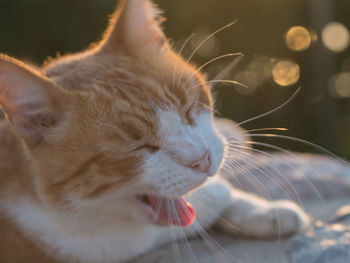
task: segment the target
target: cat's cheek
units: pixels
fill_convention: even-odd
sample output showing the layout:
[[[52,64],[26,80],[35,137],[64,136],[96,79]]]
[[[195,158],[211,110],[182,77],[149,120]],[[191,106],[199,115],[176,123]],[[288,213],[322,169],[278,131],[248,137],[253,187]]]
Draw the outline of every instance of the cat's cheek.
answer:
[[[143,217],[150,223],[157,225],[157,213],[149,206],[144,204],[136,199],[132,200],[132,205],[133,205],[137,208],[140,215],[141,216]]]
[[[139,184],[143,186],[143,193],[155,193],[168,196],[166,197],[176,197],[187,194],[187,193],[203,184],[208,178],[207,174],[196,172],[189,168],[174,162],[170,156],[161,151],[153,155],[148,156],[145,160],[142,168],[144,172],[140,177]]]
[[[212,176],[216,174],[220,168],[223,162],[224,151],[225,147],[225,142],[222,136],[218,132],[215,128],[212,116],[210,112],[205,112],[197,116],[197,121],[198,125],[195,129],[195,132],[201,135],[209,146],[210,152],[211,165],[209,169],[209,175]]]
[[[216,139],[216,141],[212,147],[211,158],[212,162],[211,166],[209,170],[209,174],[211,175],[215,175],[219,170],[224,162],[224,151],[225,147],[224,142],[220,139]]]

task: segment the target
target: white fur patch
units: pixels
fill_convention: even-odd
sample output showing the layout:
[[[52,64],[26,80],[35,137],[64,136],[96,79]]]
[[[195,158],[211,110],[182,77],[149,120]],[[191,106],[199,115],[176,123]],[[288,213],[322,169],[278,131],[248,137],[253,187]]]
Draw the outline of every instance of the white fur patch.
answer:
[[[153,246],[153,242],[156,238],[156,230],[154,226],[147,224],[143,224],[136,220],[120,220],[117,215],[103,214],[99,217],[99,210],[95,211],[95,215],[80,215],[72,214],[70,215],[58,214],[23,199],[15,204],[7,204],[6,207],[7,214],[14,220],[27,235],[29,239],[35,239],[43,242],[46,246],[44,250],[50,255],[56,254],[63,258],[66,262],[70,260],[81,262],[118,262],[127,260],[140,254],[148,250]],[[116,207],[122,210],[124,209],[130,209],[130,204],[125,203],[126,207]],[[102,217],[109,217],[109,222],[105,224]]]
[[[150,191],[155,191],[159,194],[169,197],[176,197],[187,193],[200,185],[206,181],[208,174],[193,170],[189,165],[194,161],[200,159],[209,149],[210,153],[211,165],[209,171],[209,175],[214,175],[218,170],[221,164],[223,155],[223,144],[219,136],[214,127],[211,113],[207,112],[202,112],[196,119],[196,125],[194,126],[183,124],[178,113],[170,111],[159,111],[159,124],[160,122],[159,137],[162,139],[161,144],[160,151],[147,157],[144,166],[145,171],[142,179],[144,183],[150,185]]]

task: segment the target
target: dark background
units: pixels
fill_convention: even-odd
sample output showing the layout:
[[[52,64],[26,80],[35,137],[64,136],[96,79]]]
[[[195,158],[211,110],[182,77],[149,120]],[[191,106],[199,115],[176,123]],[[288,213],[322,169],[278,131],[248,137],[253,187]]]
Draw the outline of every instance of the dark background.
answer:
[[[272,127],[284,127],[290,130],[282,134],[304,139],[317,144],[343,157],[350,159],[350,49],[346,44],[342,49],[335,52],[328,48],[322,38],[322,33],[328,23],[335,21],[341,23],[345,36],[350,28],[350,0],[184,0],[168,1],[158,0],[158,4],[163,9],[168,20],[164,24],[166,34],[178,49],[186,38],[196,31],[196,35],[184,53],[187,57],[203,37],[234,20],[238,20],[234,26],[218,34],[207,42],[193,58],[193,62],[199,65],[215,57],[226,53],[241,52],[245,55],[226,78],[236,79],[247,85],[248,89],[237,88],[221,84],[216,86],[217,108],[221,115],[235,120],[239,122],[268,111],[284,102],[298,87],[302,87],[301,93],[286,107],[272,115],[246,124],[243,128],[250,129]],[[82,50],[99,39],[108,22],[108,17],[116,8],[116,0],[0,0],[0,52],[40,65],[49,56],[55,57],[58,53],[63,54]],[[292,61],[300,68],[300,77],[297,82],[283,86],[277,84],[270,71],[282,60]],[[285,40],[286,32],[293,26],[303,26],[310,34],[312,41],[309,47],[301,51],[294,51],[288,47]],[[297,143],[276,139],[263,140],[297,151],[313,151],[313,149]],[[233,58],[226,58],[211,64],[205,70],[210,78],[216,76]],[[341,33],[333,33],[331,41],[337,41],[342,39]],[[340,94],[335,83],[341,82]],[[288,71],[282,71],[282,78],[285,72],[288,76]],[[341,81],[337,81],[341,75]]]

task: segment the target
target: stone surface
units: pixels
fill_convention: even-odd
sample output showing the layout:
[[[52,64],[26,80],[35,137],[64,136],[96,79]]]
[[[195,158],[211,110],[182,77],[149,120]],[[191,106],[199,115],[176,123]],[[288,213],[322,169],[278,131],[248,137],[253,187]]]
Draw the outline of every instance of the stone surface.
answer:
[[[268,199],[291,199],[298,203],[314,199],[322,200],[342,197],[350,194],[350,166],[338,160],[324,156],[308,154],[284,153],[260,153],[256,154],[248,154],[235,161],[235,166],[230,169],[231,173],[224,174],[236,187],[248,192],[250,192]]]
[[[288,255],[285,253],[289,240],[278,240],[280,241],[270,240],[265,241],[259,240],[251,240],[235,238],[219,231],[215,231],[215,233],[210,240],[205,241],[198,239],[189,240],[188,243],[184,242],[179,242],[175,245],[171,245],[160,248],[129,263],[289,263]]]
[[[346,224],[350,225],[350,205],[346,205],[344,206],[343,206],[336,211],[334,215],[333,223],[337,223]],[[350,199],[349,202],[350,204]]]
[[[346,263],[350,262],[350,226],[338,224],[328,225],[322,225],[319,221],[314,230],[306,235],[301,235],[294,238],[287,253],[290,257],[291,262],[296,263]]]
[[[322,223],[321,221],[317,221],[314,226],[314,229],[305,235],[296,236],[292,241],[287,253],[290,257],[290,261],[294,263],[350,263],[350,205],[346,205],[341,207],[335,212],[330,221],[331,224]]]
[[[349,226],[337,225],[328,225],[319,220],[328,221],[334,220],[334,216],[332,213],[345,204],[349,203],[349,198],[326,200],[324,203],[316,200],[306,201],[304,205],[306,210],[310,212],[317,220],[314,224],[314,229],[310,231],[307,235],[301,235],[285,239],[269,240],[261,240],[243,239],[223,232],[215,229],[208,231],[209,237],[204,241],[199,238],[194,238],[187,241],[180,241],[175,244],[167,245],[130,262],[131,263],[196,263],[200,262],[211,263],[218,262],[223,263],[230,262],[234,263],[238,262],[243,263],[326,263],[330,262],[341,263],[349,263],[348,252]],[[337,261],[317,261],[321,258]],[[320,214],[321,207],[323,208]]]
[[[234,162],[235,169],[230,169],[233,173],[224,175],[238,188],[272,199],[294,199],[310,214],[317,220],[312,230],[306,235],[276,240],[258,240],[244,239],[230,235],[215,229],[207,231],[209,235],[203,240],[198,237],[185,241],[179,241],[174,244],[167,245],[132,261],[132,263],[199,263],[225,262],[240,263],[350,263],[350,225],[348,219],[350,212],[345,206],[350,204],[350,167],[337,160],[322,156],[306,154],[276,154],[246,154],[242,153]],[[342,224],[333,224],[335,221]],[[330,224],[323,223],[319,219]]]

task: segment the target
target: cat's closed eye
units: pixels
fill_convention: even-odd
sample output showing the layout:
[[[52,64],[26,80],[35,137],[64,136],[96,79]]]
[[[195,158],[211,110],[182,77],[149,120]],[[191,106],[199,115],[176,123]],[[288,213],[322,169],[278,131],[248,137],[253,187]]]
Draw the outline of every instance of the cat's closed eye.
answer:
[[[158,146],[145,144],[145,145],[140,146],[135,149],[135,151],[144,150],[146,150],[150,152],[150,153],[154,153],[160,150],[160,147]]]
[[[191,106],[186,112],[186,118],[189,123],[191,126],[195,126],[195,122],[193,114],[194,114],[194,108]]]

